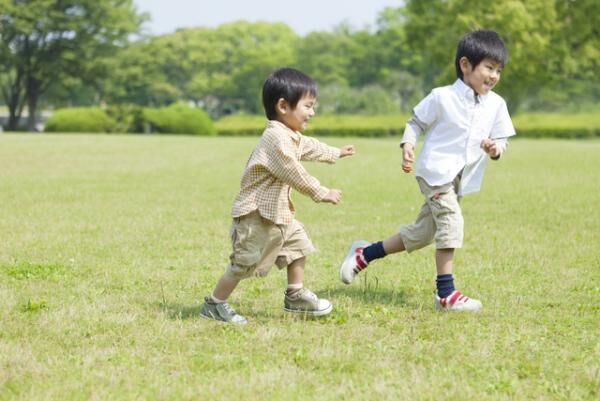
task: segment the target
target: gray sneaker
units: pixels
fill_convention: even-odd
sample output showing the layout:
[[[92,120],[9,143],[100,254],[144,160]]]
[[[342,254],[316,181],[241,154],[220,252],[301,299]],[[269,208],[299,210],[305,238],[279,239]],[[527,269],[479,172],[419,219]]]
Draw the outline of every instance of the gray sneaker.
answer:
[[[306,288],[302,288],[297,293],[292,296],[285,295],[284,304],[284,311],[288,312],[304,314],[314,316],[321,316],[329,314],[332,310],[332,305],[327,299],[319,299],[313,292]]]
[[[209,298],[205,296],[205,301],[203,305],[200,313],[200,317],[206,319],[219,321],[236,324],[243,325],[247,323],[247,319],[244,317],[236,313],[234,309],[226,302],[222,303],[214,303],[210,302]]]

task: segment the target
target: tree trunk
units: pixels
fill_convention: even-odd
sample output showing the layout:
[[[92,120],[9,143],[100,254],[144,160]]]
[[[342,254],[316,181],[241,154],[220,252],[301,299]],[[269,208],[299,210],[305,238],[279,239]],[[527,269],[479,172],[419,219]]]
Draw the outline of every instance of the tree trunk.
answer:
[[[32,132],[36,131],[36,117],[35,119],[38,98],[36,96],[28,95],[28,109],[27,130],[31,132]]]
[[[22,82],[23,72],[21,68],[19,68],[14,79],[10,84],[3,87],[2,92],[5,103],[9,110],[9,117],[7,126],[7,130],[12,131],[17,130],[24,105],[25,97]]]
[[[36,114],[38,101],[41,94],[41,82],[38,80],[33,78],[29,78],[27,84],[27,91],[26,95],[27,97],[28,113],[27,126],[27,130],[31,132],[36,132]]]

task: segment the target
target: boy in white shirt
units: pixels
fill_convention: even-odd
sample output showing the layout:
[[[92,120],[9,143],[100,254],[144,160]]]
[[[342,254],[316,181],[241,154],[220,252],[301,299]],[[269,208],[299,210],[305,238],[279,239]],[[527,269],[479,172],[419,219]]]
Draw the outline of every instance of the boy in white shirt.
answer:
[[[401,145],[403,152],[402,168],[405,173],[411,173],[414,160],[414,148],[419,134],[426,132],[424,143],[416,164],[416,178],[425,201],[414,224],[400,226],[400,232],[385,240],[373,243],[362,240],[353,243],[340,268],[340,278],[346,284],[350,284],[356,275],[374,260],[393,253],[404,251],[411,252],[434,242],[436,246],[437,289],[434,302],[436,309],[478,311],[482,306],[481,302],[465,296],[454,288],[453,275],[453,261],[454,249],[461,247],[463,242],[463,218],[459,203],[460,198],[466,194],[479,191],[488,154],[494,160],[498,160],[507,147],[507,138],[515,134],[505,101],[491,89],[499,82],[501,70],[509,58],[504,44],[496,32],[488,30],[478,30],[465,35],[458,44],[455,63],[458,78],[453,85],[436,88],[414,108],[414,114],[407,123]]]

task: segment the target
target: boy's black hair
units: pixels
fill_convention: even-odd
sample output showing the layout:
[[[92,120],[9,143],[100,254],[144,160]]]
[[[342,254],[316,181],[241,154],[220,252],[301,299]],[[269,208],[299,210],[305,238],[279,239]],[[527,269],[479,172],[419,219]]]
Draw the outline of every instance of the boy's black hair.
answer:
[[[481,29],[466,34],[460,41],[457,48],[455,63],[457,77],[463,79],[463,74],[460,65],[460,58],[466,57],[474,69],[484,58],[489,58],[499,63],[503,66],[508,62],[508,53],[500,36],[494,31]]]
[[[273,120],[277,118],[276,105],[279,99],[283,98],[293,108],[295,108],[299,100],[306,94],[317,97],[317,86],[314,80],[307,75],[298,70],[291,68],[280,68],[271,73],[264,83],[262,93],[262,99],[265,112],[268,119]]]

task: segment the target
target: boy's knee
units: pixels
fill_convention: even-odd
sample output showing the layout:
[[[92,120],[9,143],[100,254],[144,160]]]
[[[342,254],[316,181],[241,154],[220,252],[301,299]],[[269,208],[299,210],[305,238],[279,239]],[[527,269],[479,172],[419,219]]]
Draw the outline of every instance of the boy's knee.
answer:
[[[410,253],[417,250],[425,247],[429,245],[433,242],[434,238],[434,231],[430,230],[411,230],[411,226],[402,226],[399,234],[402,242],[407,253]]]
[[[228,267],[225,274],[229,277],[236,280],[240,280],[248,278],[252,276],[256,266],[242,266],[235,264],[231,263]]]

